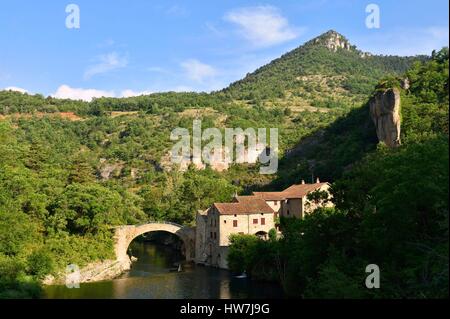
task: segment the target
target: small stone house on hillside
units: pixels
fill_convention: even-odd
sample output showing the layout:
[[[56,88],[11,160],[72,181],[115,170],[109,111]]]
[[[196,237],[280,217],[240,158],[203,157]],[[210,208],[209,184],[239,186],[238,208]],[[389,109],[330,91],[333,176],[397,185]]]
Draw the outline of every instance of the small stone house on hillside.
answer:
[[[332,202],[322,203],[316,203],[308,200],[307,195],[315,191],[324,191],[329,194],[329,184],[318,181],[310,185],[303,182],[297,185],[293,185],[280,192],[255,192],[249,196],[235,196],[231,203],[214,203],[208,210],[197,212],[196,223],[196,262],[227,269],[227,256],[230,234],[250,234],[259,236],[266,239],[270,230],[276,228],[276,221],[279,216],[302,218],[319,206],[331,206]]]

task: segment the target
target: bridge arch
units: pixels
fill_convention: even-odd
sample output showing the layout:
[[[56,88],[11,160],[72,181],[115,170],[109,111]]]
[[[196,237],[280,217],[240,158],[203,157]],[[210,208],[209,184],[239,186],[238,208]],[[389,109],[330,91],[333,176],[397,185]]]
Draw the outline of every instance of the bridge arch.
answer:
[[[130,263],[130,259],[127,254],[128,247],[135,238],[143,234],[156,231],[163,231],[171,233],[179,237],[184,242],[186,260],[190,261],[195,258],[195,232],[193,228],[167,222],[150,222],[150,223],[139,225],[134,225],[120,226],[115,229],[115,251],[117,260],[121,262]]]

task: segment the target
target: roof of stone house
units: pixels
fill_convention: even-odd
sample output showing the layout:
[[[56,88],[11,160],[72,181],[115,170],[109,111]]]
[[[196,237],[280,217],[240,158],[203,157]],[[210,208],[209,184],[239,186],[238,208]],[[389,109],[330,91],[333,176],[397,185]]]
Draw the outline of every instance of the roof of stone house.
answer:
[[[261,198],[265,200],[284,200],[285,198],[284,194],[281,192],[253,192],[254,195]]]
[[[237,195],[237,194],[233,196],[232,202],[237,203],[239,202],[250,201],[255,198],[254,196],[250,195]]]
[[[314,191],[329,183],[315,183],[313,184],[296,184],[289,187],[280,193],[284,194],[284,195],[286,199],[293,198],[301,198],[305,196],[309,193]]]
[[[253,195],[247,196],[235,196],[232,203],[213,203],[221,215],[247,214],[264,213],[274,213],[273,209],[265,202],[269,200],[282,200],[296,198],[301,198],[307,195],[307,194],[320,188],[329,183],[322,183],[309,184],[296,184],[287,188],[281,192],[253,192]]]
[[[236,200],[239,202],[227,203],[214,203],[214,205],[217,209],[221,215],[246,214],[272,213],[274,212],[270,206],[262,199],[255,196],[236,196]]]
[[[295,184],[280,192],[253,192],[254,195],[261,198],[265,200],[280,200],[296,198],[301,198],[307,195],[308,193],[316,190],[328,183],[316,183],[312,184]]]

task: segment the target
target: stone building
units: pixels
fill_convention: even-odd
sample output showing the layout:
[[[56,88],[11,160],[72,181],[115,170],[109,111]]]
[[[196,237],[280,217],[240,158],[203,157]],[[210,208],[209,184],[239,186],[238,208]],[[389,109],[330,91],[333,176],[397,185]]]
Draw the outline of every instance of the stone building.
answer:
[[[235,196],[231,203],[214,203],[208,210],[197,212],[196,229],[196,262],[207,265],[223,268],[227,268],[227,255],[229,243],[230,234],[247,234],[256,235],[267,240],[270,229],[277,229],[276,221],[279,216],[302,218],[319,206],[324,205],[330,206],[332,202],[324,203],[315,203],[308,200],[307,195],[312,192],[319,190],[328,192],[330,185],[317,180],[313,185],[304,183],[292,186],[280,192],[255,192],[249,196]]]
[[[314,184],[306,184],[303,180],[301,184],[295,184],[280,192],[254,192],[253,194],[257,197],[264,199],[269,206],[274,210],[276,216],[303,218],[307,214],[315,210],[319,206],[332,206],[332,202],[322,203],[315,203],[308,200],[307,195],[312,192],[317,191],[324,191],[329,193],[330,183],[321,183],[318,178]]]
[[[255,196],[236,196],[231,203],[214,203],[207,211],[197,213],[196,238],[196,262],[208,265],[217,266],[221,268],[227,268],[226,261],[226,257],[229,244],[229,236],[232,234],[253,234],[266,238],[270,229],[274,228],[275,223],[274,218],[274,212],[268,204],[262,199]]]

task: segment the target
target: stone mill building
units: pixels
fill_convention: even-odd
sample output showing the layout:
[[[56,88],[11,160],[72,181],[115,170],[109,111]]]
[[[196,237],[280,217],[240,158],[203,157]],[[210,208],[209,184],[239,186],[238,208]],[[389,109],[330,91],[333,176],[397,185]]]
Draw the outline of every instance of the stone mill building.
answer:
[[[280,192],[255,192],[249,196],[234,196],[231,203],[215,203],[205,211],[198,211],[196,219],[195,258],[196,263],[228,269],[227,258],[230,234],[247,234],[256,235],[267,240],[269,231],[273,229],[277,230],[276,220],[279,216],[302,218],[321,205],[331,206],[331,202],[323,203],[315,203],[308,200],[306,195],[315,191],[324,191],[329,194],[329,183],[321,183],[317,178],[316,183],[308,184],[303,181],[297,185],[293,185]]]

